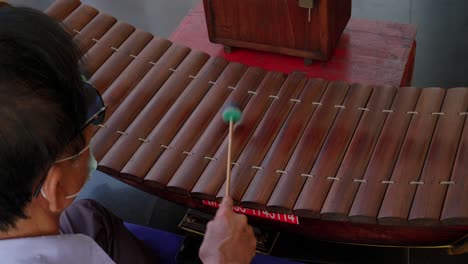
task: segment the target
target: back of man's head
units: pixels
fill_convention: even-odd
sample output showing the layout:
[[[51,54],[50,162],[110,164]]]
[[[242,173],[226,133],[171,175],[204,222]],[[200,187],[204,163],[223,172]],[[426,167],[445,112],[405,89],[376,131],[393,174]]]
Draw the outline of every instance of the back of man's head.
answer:
[[[2,6],[0,10],[0,232],[12,228],[18,219],[27,217],[23,211],[32,199],[32,189],[46,173],[57,157],[69,150],[72,141],[73,148],[79,149],[83,143],[79,125],[84,123],[85,115],[84,102],[81,90],[81,83],[79,65],[80,53],[67,32],[56,22],[42,13],[31,9]]]

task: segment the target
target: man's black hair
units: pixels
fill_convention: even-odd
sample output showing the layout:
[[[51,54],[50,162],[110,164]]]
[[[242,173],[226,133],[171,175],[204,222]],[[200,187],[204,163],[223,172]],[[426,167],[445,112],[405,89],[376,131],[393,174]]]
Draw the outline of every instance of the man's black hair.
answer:
[[[47,172],[56,159],[72,151],[70,145],[80,149],[84,143],[80,128],[85,121],[85,110],[79,64],[81,54],[68,33],[60,24],[39,11],[27,8],[5,7],[0,7],[0,231],[6,231],[15,226],[16,221],[27,216],[24,211],[29,202],[31,202],[33,189]]]

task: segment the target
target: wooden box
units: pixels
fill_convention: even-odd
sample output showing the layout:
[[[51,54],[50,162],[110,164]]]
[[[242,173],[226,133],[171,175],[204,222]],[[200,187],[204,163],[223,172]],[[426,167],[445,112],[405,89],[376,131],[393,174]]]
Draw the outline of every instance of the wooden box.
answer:
[[[225,45],[226,51],[230,52],[230,47],[239,47],[284,54],[304,58],[308,61],[313,60],[329,60],[351,15],[351,0],[204,0],[204,5],[210,41]],[[308,2],[314,6],[310,8],[301,7]]]

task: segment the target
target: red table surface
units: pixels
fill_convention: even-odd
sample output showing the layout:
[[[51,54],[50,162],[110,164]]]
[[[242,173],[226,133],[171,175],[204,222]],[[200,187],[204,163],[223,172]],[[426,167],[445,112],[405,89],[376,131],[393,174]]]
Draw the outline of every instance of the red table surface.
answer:
[[[406,24],[358,19],[351,19],[342,36],[331,60],[327,62],[316,61],[310,66],[306,66],[302,58],[244,49],[234,48],[232,53],[225,53],[223,45],[210,43],[208,35],[202,2],[190,11],[170,37],[171,41],[194,49],[203,51],[211,55],[225,58],[229,61],[239,62],[251,66],[257,66],[267,70],[288,73],[296,71],[307,73],[309,77],[315,77],[330,80],[341,80],[353,83],[379,85],[410,86],[413,71],[416,46],[415,38],[417,26]]]

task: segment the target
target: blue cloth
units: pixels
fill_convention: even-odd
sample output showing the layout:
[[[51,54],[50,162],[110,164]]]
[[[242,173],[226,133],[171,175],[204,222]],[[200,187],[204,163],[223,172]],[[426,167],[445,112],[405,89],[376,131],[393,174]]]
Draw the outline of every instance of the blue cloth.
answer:
[[[160,263],[176,264],[175,258],[179,250],[182,245],[184,240],[183,236],[178,235],[160,230],[150,228],[132,224],[126,222],[125,225],[135,236],[141,240],[158,256]],[[266,263],[271,264],[289,264],[300,263],[294,261],[266,255],[258,254],[254,257],[252,264],[262,264]]]
[[[297,262],[286,259],[281,258],[267,255],[259,254],[257,254],[254,258],[252,262],[252,264],[294,264],[298,264],[301,262]]]
[[[128,223],[124,223],[127,228],[138,238],[149,247],[154,254],[158,257],[159,263],[176,264],[175,258],[184,240],[183,236],[178,235],[160,230],[137,225]]]

